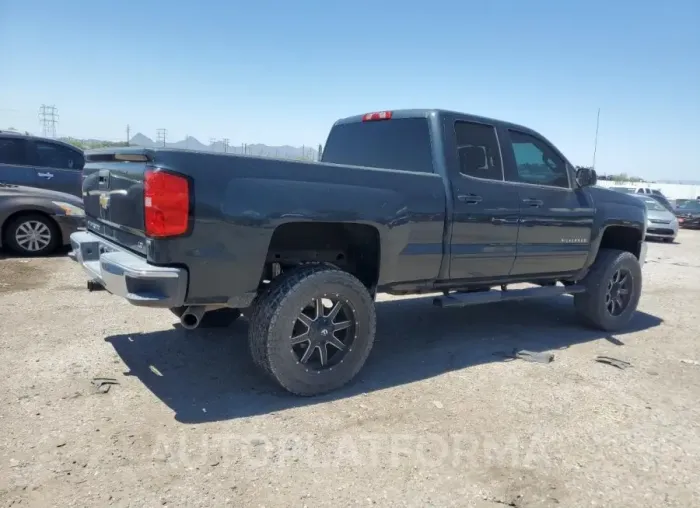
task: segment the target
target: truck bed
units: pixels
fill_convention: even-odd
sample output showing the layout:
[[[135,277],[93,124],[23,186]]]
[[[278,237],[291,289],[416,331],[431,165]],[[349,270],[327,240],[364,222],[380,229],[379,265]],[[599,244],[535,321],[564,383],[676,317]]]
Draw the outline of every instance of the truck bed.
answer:
[[[149,263],[165,266],[176,264],[185,266],[190,272],[187,303],[225,302],[230,294],[246,294],[245,299],[253,298],[260,282],[267,253],[276,231],[284,224],[306,222],[364,225],[382,232],[381,256],[397,262],[383,264],[379,284],[389,284],[394,280],[429,279],[437,277],[442,259],[445,210],[445,187],[440,175],[324,163],[167,149],[120,148],[87,152],[83,190],[89,230],[146,258]],[[157,239],[147,237],[144,230],[144,175],[148,168],[177,173],[191,179],[191,229],[182,237]]]

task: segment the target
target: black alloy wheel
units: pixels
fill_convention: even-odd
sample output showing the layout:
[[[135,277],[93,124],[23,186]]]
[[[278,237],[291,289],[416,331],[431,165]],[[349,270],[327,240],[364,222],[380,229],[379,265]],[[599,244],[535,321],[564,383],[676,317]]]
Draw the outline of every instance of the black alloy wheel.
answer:
[[[290,340],[291,349],[299,364],[315,371],[328,369],[342,362],[347,353],[351,350],[357,325],[354,309],[348,300],[335,294],[315,298],[311,301],[300,311],[293,328]]]

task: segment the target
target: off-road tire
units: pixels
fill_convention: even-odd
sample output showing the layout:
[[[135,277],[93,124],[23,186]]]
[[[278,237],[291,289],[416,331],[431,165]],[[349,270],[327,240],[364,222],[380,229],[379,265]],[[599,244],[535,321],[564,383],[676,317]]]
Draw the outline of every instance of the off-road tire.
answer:
[[[239,309],[231,308],[222,308],[211,311],[205,313],[198,328],[224,328],[229,326],[241,316],[241,312]],[[187,308],[186,306],[179,307],[168,309],[179,319]]]
[[[581,283],[587,290],[583,293],[574,294],[574,303],[577,313],[587,325],[606,331],[614,331],[624,328],[630,321],[636,311],[642,290],[642,272],[638,259],[630,252],[612,249],[601,249],[591,269]],[[606,296],[608,283],[620,268],[627,270],[631,279],[630,300],[622,313],[615,317],[609,313],[606,304]]]
[[[46,256],[52,254],[57,250],[61,243],[61,232],[54,220],[40,213],[24,213],[15,217],[8,223],[4,229],[3,245],[15,254],[28,257]],[[50,233],[50,239],[47,245],[39,250],[34,251],[28,250],[21,246],[17,241],[15,236],[18,228],[29,222],[33,222],[40,223],[47,227]]]
[[[367,289],[356,277],[329,264],[315,263],[302,266],[279,275],[261,296],[256,299],[255,307],[250,317],[249,334],[249,346],[254,362],[270,377],[287,391],[299,396],[314,396],[337,389],[351,381],[363,366],[372,348],[376,329],[376,317],[373,299]],[[326,295],[338,295],[353,307],[356,331],[352,345],[344,357],[343,362],[328,369],[318,371],[305,369],[304,365],[299,363],[290,348],[292,329],[301,309],[311,300]]]

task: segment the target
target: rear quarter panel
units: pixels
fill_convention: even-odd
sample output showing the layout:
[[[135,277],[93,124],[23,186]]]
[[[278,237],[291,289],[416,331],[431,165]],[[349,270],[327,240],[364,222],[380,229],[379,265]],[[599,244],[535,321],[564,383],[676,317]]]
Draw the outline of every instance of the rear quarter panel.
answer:
[[[201,303],[225,300],[227,295],[246,295],[241,303],[228,301],[232,305],[242,305],[255,294],[262,274],[269,244],[276,228],[289,222],[339,222],[365,224],[378,229],[380,240],[380,287],[390,286],[397,281],[427,280],[437,278],[442,260],[442,247],[445,211],[445,193],[442,179],[439,175],[264,158],[212,155],[192,152],[166,152],[156,156],[158,166],[194,175],[194,224],[190,237],[163,241],[150,254],[154,263],[185,263],[191,272],[187,303]]]

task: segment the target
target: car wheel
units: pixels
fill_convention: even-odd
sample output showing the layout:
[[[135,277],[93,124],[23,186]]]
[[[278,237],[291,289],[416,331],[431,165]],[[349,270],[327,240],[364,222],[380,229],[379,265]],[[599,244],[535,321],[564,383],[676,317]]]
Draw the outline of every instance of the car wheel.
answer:
[[[674,241],[674,239],[672,238],[664,238],[663,241],[667,243],[673,243]]]
[[[198,328],[221,328],[230,326],[234,322],[242,315],[240,309],[230,308],[222,308],[207,312],[203,316]],[[187,308],[186,306],[177,307],[169,309],[173,314],[179,318],[181,317]]]
[[[353,275],[326,264],[312,264],[303,266],[277,277],[281,279],[258,300],[256,310],[252,313],[249,331],[249,343],[254,361],[283,388],[296,395],[313,396],[339,388],[352,380],[363,366],[372,348],[376,327],[376,317],[373,299],[366,287]]]
[[[5,229],[5,234],[4,243],[10,250],[19,255],[26,256],[44,256],[55,252],[60,243],[60,233],[59,229],[54,221],[48,217],[41,214],[31,213],[23,214],[12,219]]]
[[[616,331],[627,325],[636,311],[641,294],[642,286],[642,273],[638,259],[630,252],[611,249],[601,249],[589,273],[581,282],[587,291],[574,295],[574,301],[577,312],[587,324],[606,331]]]

